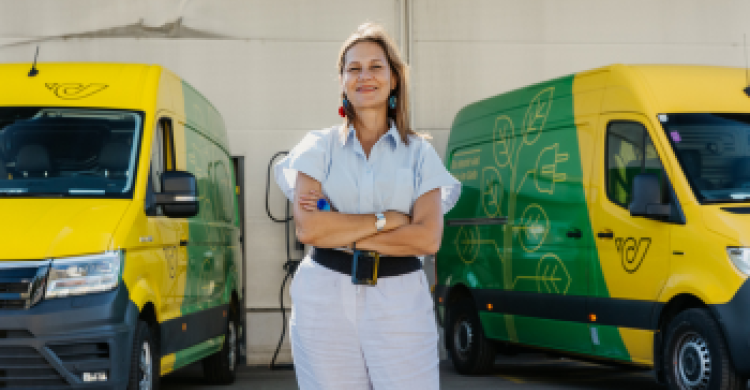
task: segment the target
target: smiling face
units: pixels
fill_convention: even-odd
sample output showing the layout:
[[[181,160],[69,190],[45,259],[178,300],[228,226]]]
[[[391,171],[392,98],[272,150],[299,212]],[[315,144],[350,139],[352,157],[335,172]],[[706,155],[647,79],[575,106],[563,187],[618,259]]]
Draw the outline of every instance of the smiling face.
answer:
[[[390,94],[397,84],[396,78],[391,70],[385,53],[379,44],[372,42],[359,42],[351,47],[346,53],[341,79],[342,89],[355,110],[370,109],[385,109]]]

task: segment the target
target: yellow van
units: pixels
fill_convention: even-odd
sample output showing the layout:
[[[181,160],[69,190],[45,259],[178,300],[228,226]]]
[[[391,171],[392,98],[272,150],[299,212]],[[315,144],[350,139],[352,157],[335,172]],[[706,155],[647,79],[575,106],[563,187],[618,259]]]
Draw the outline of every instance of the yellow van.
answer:
[[[745,69],[693,66],[634,66],[616,65],[555,79],[483,100],[463,108],[454,119],[446,155],[447,166],[463,184],[463,195],[447,216],[444,240],[436,261],[436,294],[439,316],[445,327],[447,347],[457,370],[465,375],[485,372],[491,368],[496,353],[534,347],[599,361],[623,363],[654,369],[658,379],[673,389],[744,389],[750,372],[750,176],[750,90]]]
[[[126,64],[52,63],[38,65],[38,74],[30,73],[31,64],[0,65],[0,214],[0,387],[142,389],[157,389],[160,375],[202,359],[207,377],[215,383],[232,383],[237,362],[241,296],[237,277],[241,259],[239,219],[232,164],[223,121],[217,110],[191,86],[161,66]]]

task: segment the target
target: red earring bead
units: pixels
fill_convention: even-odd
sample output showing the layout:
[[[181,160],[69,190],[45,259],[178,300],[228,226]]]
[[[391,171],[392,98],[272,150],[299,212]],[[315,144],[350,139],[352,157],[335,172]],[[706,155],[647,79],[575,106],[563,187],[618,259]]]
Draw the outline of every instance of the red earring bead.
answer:
[[[347,117],[346,116],[345,110],[343,106],[341,106],[338,111],[339,115],[343,118],[343,117]]]

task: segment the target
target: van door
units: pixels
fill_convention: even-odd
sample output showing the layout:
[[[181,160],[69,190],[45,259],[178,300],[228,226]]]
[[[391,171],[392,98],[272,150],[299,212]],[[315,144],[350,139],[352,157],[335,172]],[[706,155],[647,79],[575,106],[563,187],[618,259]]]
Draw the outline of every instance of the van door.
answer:
[[[603,127],[598,137],[599,161],[595,166],[592,181],[593,202],[591,207],[592,223],[599,260],[592,262],[591,277],[591,296],[588,303],[591,321],[592,340],[595,354],[628,360],[648,362],[652,360],[652,312],[668,273],[670,253],[670,223],[630,215],[628,207],[632,198],[632,185],[635,176],[641,173],[652,173],[658,175],[662,184],[662,197],[665,203],[670,200],[669,179],[660,158],[659,145],[654,145],[654,130],[645,116],[634,114],[603,115]]]
[[[152,145],[147,194],[146,213],[148,217],[149,231],[155,232],[153,239],[157,250],[159,278],[162,307],[158,310],[165,319],[175,318],[181,315],[181,306],[183,302],[185,280],[184,271],[186,259],[186,251],[183,243],[186,238],[184,220],[169,218],[163,215],[162,209],[154,203],[154,194],[161,192],[161,178],[164,171],[174,170],[176,166],[171,120],[163,118],[158,121]]]
[[[506,295],[514,314],[515,332],[520,343],[589,354],[592,347],[586,317],[586,301],[589,289],[587,273],[593,250],[582,169],[576,126],[571,122],[550,122],[541,136],[533,140],[525,135],[516,139],[511,171],[516,171],[506,183],[512,186],[507,197],[509,229],[505,230],[504,247],[512,247],[511,287],[514,292]]]

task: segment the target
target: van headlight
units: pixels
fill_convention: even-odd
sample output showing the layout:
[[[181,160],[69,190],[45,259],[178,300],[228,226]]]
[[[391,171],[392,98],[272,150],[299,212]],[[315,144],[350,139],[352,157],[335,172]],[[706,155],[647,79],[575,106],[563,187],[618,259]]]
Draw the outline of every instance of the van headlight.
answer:
[[[114,251],[96,255],[56,259],[52,261],[50,267],[46,292],[46,298],[57,298],[109,291],[117,288],[120,278],[120,273],[123,257],[123,251]]]
[[[750,248],[746,247],[727,247],[727,254],[730,259],[738,269],[738,270],[747,275],[750,275]]]

